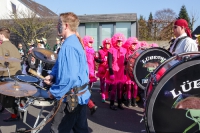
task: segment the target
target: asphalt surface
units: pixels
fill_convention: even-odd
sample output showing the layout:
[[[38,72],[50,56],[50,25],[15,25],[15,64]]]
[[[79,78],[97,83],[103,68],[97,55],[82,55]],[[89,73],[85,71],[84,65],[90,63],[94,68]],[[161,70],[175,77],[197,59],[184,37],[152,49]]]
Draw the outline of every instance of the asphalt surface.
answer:
[[[90,133],[146,133],[145,129],[145,125],[144,122],[140,123],[141,117],[144,114],[142,113],[143,103],[141,102],[139,103],[139,107],[132,107],[128,108],[124,105],[125,109],[123,110],[118,109],[117,111],[112,111],[114,110],[109,109],[109,102],[103,103],[101,101],[101,97],[98,84],[95,84],[93,88],[92,95],[92,99],[98,107],[98,108],[94,115],[90,116],[90,110],[87,111],[89,130]],[[10,122],[4,122],[3,119],[8,117],[11,115],[5,110],[4,112],[0,114],[0,129],[2,133],[15,133],[17,127],[18,128],[24,128],[31,129],[25,124],[24,124],[22,118],[18,121]],[[33,106],[29,106],[28,110],[27,121],[28,124],[33,127],[34,124],[41,107]],[[40,121],[50,112],[53,106],[49,106],[51,107],[45,107],[41,118]],[[42,133],[48,133],[50,128],[50,123],[49,123],[39,132]]]

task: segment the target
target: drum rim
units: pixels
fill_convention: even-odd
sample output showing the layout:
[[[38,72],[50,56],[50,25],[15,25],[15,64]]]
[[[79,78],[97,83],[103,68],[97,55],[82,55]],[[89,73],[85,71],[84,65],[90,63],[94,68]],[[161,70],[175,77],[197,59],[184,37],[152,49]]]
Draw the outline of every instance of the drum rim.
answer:
[[[168,53],[168,57],[169,56],[167,60],[173,55],[168,51],[165,49],[159,47],[155,47],[155,48],[144,49],[144,51],[142,51],[140,55],[138,57],[135,61],[134,68],[133,67],[134,78],[137,84],[140,88],[144,90],[145,88],[146,87],[142,85],[138,80],[136,76],[136,65],[139,61],[140,58],[139,57],[140,57],[146,53],[146,52],[155,50],[156,49],[159,51],[164,51],[167,55]]]
[[[30,83],[36,83],[39,82],[39,79],[36,77],[30,75],[26,75],[20,74],[22,75],[16,75],[15,77],[19,80],[23,82]],[[31,82],[30,81],[28,82],[20,79],[19,76],[30,77],[35,79],[35,81],[31,81]],[[36,82],[36,80],[37,80],[37,81]]]
[[[153,109],[155,102],[155,101],[160,91],[167,82],[175,75],[186,68],[196,65],[200,64],[199,60],[190,60],[186,62],[181,61],[183,62],[178,63],[172,67],[174,68],[172,69],[171,69],[167,72],[166,73],[159,81],[158,85],[153,89],[149,95],[146,100],[145,113],[145,118],[148,118],[145,124],[146,128],[149,132],[155,132],[153,118],[152,113],[153,115],[153,110],[155,109]],[[182,69],[179,68],[182,67]],[[149,116],[150,118],[147,117]],[[159,92],[158,90],[159,88]],[[153,100],[152,98],[153,96]]]

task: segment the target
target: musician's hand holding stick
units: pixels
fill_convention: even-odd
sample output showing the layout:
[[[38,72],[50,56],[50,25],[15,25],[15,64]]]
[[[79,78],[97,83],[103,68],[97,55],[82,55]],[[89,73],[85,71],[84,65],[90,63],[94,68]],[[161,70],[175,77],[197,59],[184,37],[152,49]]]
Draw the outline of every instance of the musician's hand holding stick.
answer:
[[[52,85],[52,81],[53,77],[52,75],[49,75],[44,78],[44,82],[48,85]],[[48,91],[49,98],[53,99],[54,98],[50,91]]]

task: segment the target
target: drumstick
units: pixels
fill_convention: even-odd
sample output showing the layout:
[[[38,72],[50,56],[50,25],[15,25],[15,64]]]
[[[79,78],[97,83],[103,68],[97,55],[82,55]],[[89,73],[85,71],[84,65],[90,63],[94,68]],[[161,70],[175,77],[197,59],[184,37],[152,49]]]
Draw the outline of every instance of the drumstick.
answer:
[[[44,90],[48,90],[45,88],[44,88],[41,86],[35,83],[33,83],[34,85]]]
[[[41,75],[40,75],[34,70],[30,68],[29,68],[28,72],[29,72],[35,76],[36,76],[42,79],[42,80],[46,79]]]

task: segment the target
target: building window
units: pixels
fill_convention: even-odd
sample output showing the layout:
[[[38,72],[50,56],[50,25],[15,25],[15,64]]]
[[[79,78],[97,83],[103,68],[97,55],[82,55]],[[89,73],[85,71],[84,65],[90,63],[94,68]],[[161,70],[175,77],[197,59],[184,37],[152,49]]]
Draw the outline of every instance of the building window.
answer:
[[[16,5],[11,2],[12,10],[13,14],[16,14]]]
[[[98,37],[98,31],[99,23],[86,23],[85,26],[86,31],[85,29],[86,34],[84,35],[91,36],[94,38],[93,48],[96,50],[94,51],[98,50],[98,40],[99,42]]]
[[[106,38],[111,38],[113,36],[114,30],[114,25],[112,24],[102,24],[102,30],[101,28],[102,34],[101,32],[102,36],[101,34],[101,40],[100,45],[102,45],[102,41]]]
[[[124,35],[126,38],[131,37],[131,22],[116,22],[116,33],[120,33],[124,34]]]

